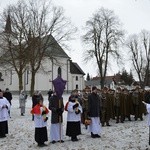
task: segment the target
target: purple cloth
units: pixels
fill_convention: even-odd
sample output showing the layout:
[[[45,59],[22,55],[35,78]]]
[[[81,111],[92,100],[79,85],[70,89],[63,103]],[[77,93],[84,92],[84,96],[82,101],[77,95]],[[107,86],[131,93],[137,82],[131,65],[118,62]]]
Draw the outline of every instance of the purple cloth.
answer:
[[[63,80],[59,75],[57,78],[52,81],[52,83],[53,83],[56,94],[58,97],[59,98],[61,98],[64,91],[65,87],[67,81]]]

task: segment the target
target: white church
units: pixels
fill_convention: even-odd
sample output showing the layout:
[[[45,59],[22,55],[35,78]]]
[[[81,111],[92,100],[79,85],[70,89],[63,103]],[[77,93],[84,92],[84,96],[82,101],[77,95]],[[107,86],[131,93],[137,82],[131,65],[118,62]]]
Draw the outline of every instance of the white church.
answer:
[[[48,91],[50,89],[54,89],[52,82],[58,75],[61,75],[62,79],[66,80],[67,81],[65,89],[65,92],[69,92],[75,89],[82,90],[84,87],[85,89],[84,76],[85,74],[78,64],[74,62],[72,62],[71,58],[68,56],[58,43],[56,44],[58,44],[53,52],[53,59],[48,59],[48,57],[44,62],[36,75],[35,80],[35,88],[33,89],[43,92],[43,93]],[[9,88],[11,92],[18,92],[19,90],[19,82],[18,77],[15,71],[9,69],[9,70],[2,68],[0,68],[0,89],[4,90],[7,88]],[[28,66],[24,74],[23,75],[23,90],[29,92],[30,90],[31,74],[30,69]],[[44,70],[42,69],[43,67],[44,65]]]
[[[66,83],[65,92],[69,92],[75,89],[81,90],[85,87],[84,78],[85,73],[83,71],[76,62],[72,62],[71,58],[65,53],[65,52],[52,35],[51,35],[44,37],[42,41],[47,40],[53,43],[48,43],[47,48],[47,53],[50,53],[52,57],[51,56],[51,60],[46,54],[42,62],[40,68],[36,74],[35,79],[35,84],[34,88],[35,92],[37,90],[42,92],[46,92],[46,94],[49,89],[55,90],[53,86],[52,81],[60,75],[62,79],[67,81]],[[4,90],[7,88],[9,88],[11,92],[18,92],[19,90],[19,81],[18,76],[15,70],[13,69],[9,69],[1,65],[0,70],[0,89]],[[30,90],[31,80],[31,71],[29,66],[25,66],[26,69],[23,75],[23,90],[27,92],[31,91]],[[10,15],[8,15],[5,28],[5,33],[7,34],[8,32],[8,35],[12,33],[11,26],[11,22]]]

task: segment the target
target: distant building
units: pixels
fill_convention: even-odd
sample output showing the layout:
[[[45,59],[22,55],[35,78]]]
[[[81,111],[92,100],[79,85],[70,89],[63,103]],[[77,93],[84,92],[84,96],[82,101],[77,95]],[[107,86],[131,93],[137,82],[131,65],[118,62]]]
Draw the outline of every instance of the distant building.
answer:
[[[114,76],[106,76],[105,81],[104,87],[105,86],[106,87],[110,87],[108,88],[114,89],[118,86],[119,86],[121,82],[120,75],[118,74]],[[101,89],[101,85],[100,84],[101,78],[99,77],[94,77],[89,81],[85,81],[85,86],[86,86],[90,87],[95,86],[100,89]]]

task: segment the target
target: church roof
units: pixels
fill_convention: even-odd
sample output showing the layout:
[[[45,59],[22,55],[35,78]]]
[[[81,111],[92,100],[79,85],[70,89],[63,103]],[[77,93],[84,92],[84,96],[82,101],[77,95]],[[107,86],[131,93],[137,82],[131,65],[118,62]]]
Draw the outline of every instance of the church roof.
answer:
[[[85,74],[78,64],[74,62],[70,61],[70,73],[73,74],[80,74],[85,75]]]
[[[67,58],[71,59],[70,58],[65,52],[54,38],[54,37],[50,35],[48,38],[49,38],[49,45],[47,49],[47,52],[50,53],[51,56],[62,57]],[[70,59],[70,73],[73,74],[80,74],[85,75],[85,74],[78,64],[74,62],[73,63]]]
[[[41,39],[43,43],[44,49],[46,48],[47,55],[51,56],[51,57],[55,56],[60,57],[69,58],[69,57],[61,47],[52,35],[50,35],[52,34],[48,35]],[[10,15],[9,13],[6,20],[5,31],[6,33],[10,33],[12,34],[11,24],[11,20]],[[38,43],[38,36],[36,39]],[[32,33],[29,31],[30,33],[29,35]]]
[[[48,41],[47,44],[48,42],[47,47],[47,53],[51,55],[52,56],[62,57],[66,58],[70,58],[58,43],[52,35],[48,35],[45,39],[46,41],[48,37]]]

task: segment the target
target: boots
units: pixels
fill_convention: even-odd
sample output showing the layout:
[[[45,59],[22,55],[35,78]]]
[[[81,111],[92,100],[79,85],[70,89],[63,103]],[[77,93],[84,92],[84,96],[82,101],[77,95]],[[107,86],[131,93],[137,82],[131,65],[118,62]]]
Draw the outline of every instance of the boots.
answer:
[[[21,116],[24,116],[23,112],[22,114],[21,112]]]
[[[108,121],[106,124],[106,126],[111,126]]]
[[[131,117],[129,115],[128,120],[131,121]]]
[[[71,138],[71,142],[72,140],[73,142],[78,141],[77,136],[72,136]]]
[[[91,137],[94,138],[95,138],[95,136],[91,131]]]
[[[100,138],[100,135],[96,134],[93,134],[91,131],[91,137],[94,138]]]

